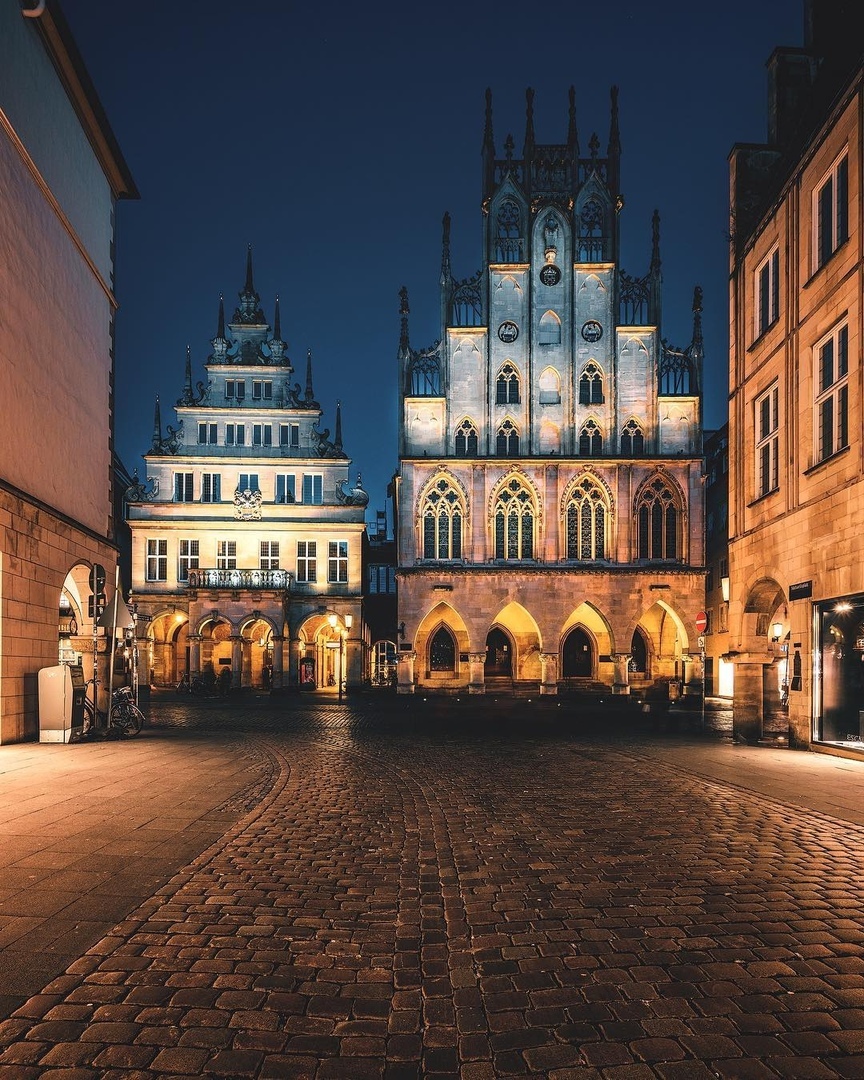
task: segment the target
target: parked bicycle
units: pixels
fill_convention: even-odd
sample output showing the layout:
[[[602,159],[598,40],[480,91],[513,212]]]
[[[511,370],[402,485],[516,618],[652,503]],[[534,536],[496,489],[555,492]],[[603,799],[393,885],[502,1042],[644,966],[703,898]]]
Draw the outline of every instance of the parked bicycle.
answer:
[[[95,710],[93,702],[89,696],[84,697],[84,720],[83,735],[87,736],[98,731],[104,731],[108,737],[133,737],[139,733],[145,721],[144,715],[135,703],[131,687],[123,686],[113,689],[110,710],[108,717],[102,712]],[[90,680],[87,685],[92,686],[94,681]]]
[[[190,694],[203,695],[207,693],[207,688],[205,683],[201,676],[197,675],[193,678],[187,670],[176,685],[176,692],[183,694]]]

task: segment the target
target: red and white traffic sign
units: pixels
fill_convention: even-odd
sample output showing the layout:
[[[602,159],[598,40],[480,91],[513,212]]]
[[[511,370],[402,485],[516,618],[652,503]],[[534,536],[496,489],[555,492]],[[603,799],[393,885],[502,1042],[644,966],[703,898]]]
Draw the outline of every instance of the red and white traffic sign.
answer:
[[[707,630],[708,622],[708,616],[706,612],[700,611],[696,616],[694,622],[695,628],[698,634],[702,634]]]

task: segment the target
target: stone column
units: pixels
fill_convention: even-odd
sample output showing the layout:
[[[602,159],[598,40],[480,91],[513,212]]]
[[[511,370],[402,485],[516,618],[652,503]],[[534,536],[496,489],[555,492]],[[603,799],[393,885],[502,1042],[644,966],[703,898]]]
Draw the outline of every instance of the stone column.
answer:
[[[485,694],[485,663],[486,651],[469,653],[469,694]]]
[[[415,693],[415,688],[414,667],[417,653],[413,652],[398,653],[397,672],[397,694],[411,694]]]
[[[201,675],[201,636],[189,634],[188,639],[190,648],[189,659],[189,671],[190,679]]]
[[[242,678],[242,638],[238,635],[231,635],[230,639],[232,648],[232,654],[231,669],[232,675],[231,688],[233,689],[243,685]]]
[[[471,513],[470,527],[471,531],[471,552],[466,552],[466,556],[478,564],[487,561],[487,533],[485,479],[485,465],[475,465],[472,470]]]
[[[557,652],[541,652],[541,680],[540,693],[543,695],[558,695],[558,665],[559,658]]]
[[[558,501],[558,464],[550,464],[546,466],[545,487],[544,525],[546,529],[546,549],[543,558],[548,562],[557,562],[561,557],[560,546],[560,531]]]
[[[281,689],[283,685],[283,654],[284,638],[274,635],[272,637],[272,661],[271,684],[272,689]]]
[[[301,657],[301,647],[299,639],[293,638],[287,642],[288,654],[288,675],[289,685],[294,686],[299,686],[299,664]]]
[[[614,666],[613,687],[613,695],[629,695],[629,663],[631,658],[629,653],[617,653],[613,655]]]
[[[755,744],[761,738],[762,732],[763,704],[763,663],[748,660],[735,662],[733,712],[733,736]]]

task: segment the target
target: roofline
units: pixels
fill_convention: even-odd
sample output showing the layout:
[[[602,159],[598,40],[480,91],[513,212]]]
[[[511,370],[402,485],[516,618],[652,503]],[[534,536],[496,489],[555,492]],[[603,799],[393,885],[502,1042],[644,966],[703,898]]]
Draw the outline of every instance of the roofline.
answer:
[[[59,0],[45,0],[40,14],[32,18],[54,67],[110,185],[115,198],[138,199],[140,194],[111,127],[104,109],[59,4]]]

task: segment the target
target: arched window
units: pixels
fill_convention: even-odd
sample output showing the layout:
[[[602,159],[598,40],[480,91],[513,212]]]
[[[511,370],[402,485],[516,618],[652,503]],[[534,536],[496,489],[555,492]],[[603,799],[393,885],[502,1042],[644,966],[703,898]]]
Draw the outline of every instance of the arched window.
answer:
[[[520,560],[533,558],[534,522],[535,517],[533,497],[524,482],[516,477],[512,477],[501,489],[496,499],[494,510],[495,556],[498,559]]]
[[[621,455],[627,457],[637,457],[644,455],[644,438],[643,433],[639,425],[635,420],[631,419],[623,428],[621,436]]]
[[[441,626],[431,639],[429,647],[429,666],[431,671],[455,671],[455,662],[456,656],[455,641],[452,635],[446,627]]]
[[[645,637],[641,631],[637,628],[632,635],[629,666],[630,673],[645,675],[648,671],[648,649]]]
[[[579,439],[579,454],[582,456],[598,456],[602,454],[602,434],[598,424],[595,420],[590,419],[585,422],[580,430]]]
[[[604,493],[598,484],[591,477],[585,477],[576,486],[569,500],[566,511],[566,555],[567,559],[590,560],[603,560],[606,555],[606,528],[608,517],[608,510]]]
[[[602,404],[604,400],[603,387],[603,374],[599,367],[593,362],[588,362],[580,378],[579,387],[579,403],[583,405]]]
[[[455,436],[455,455],[461,457],[476,457],[478,454],[478,437],[476,428],[472,420],[466,419],[458,426]]]
[[[505,404],[518,404],[520,400],[520,382],[518,373],[512,364],[506,363],[501,369],[498,375],[496,385],[496,403],[500,405]]]
[[[603,207],[597,199],[591,198],[584,203],[579,214],[578,223],[579,261],[602,261],[604,257],[603,237],[604,231],[604,212]]]
[[[547,345],[560,344],[561,340],[561,322],[558,316],[550,310],[544,313],[540,319],[538,331],[538,340],[540,345]]]
[[[637,498],[636,515],[638,528],[637,547],[637,557],[641,559],[660,560],[674,560],[679,558],[679,535],[680,515],[673,492],[662,477],[658,477],[643,487]]]
[[[500,457],[517,456],[519,453],[519,434],[517,428],[509,418],[502,423],[497,432],[496,439],[496,454]]]
[[[540,375],[539,384],[539,400],[541,404],[555,404],[560,403],[560,378],[557,371],[551,367],[546,367]]]
[[[421,511],[423,534],[423,559],[460,559],[462,555],[462,529],[464,514],[461,496],[448,478],[440,477],[426,494]]]
[[[497,228],[495,251],[497,261],[504,263],[522,263],[521,217],[518,205],[512,199],[506,199],[499,207],[496,220]]]

